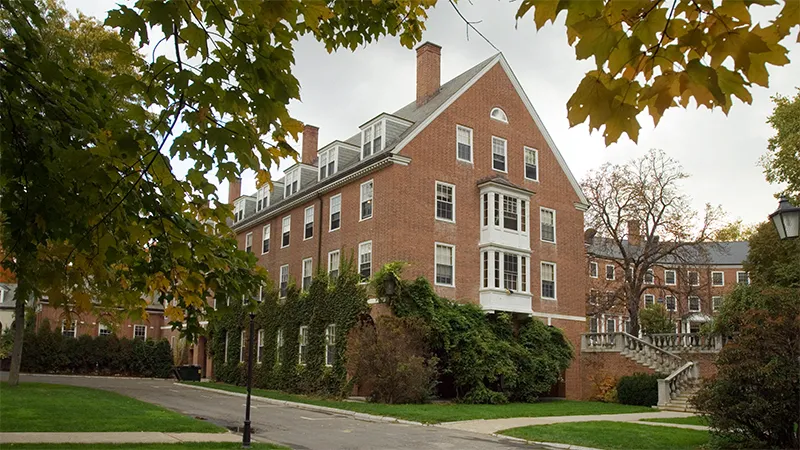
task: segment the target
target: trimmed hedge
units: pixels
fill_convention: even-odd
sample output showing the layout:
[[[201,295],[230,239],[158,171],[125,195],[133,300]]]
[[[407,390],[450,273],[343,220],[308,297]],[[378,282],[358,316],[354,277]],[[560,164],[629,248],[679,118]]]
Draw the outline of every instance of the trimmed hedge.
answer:
[[[658,402],[658,385],[657,380],[665,376],[658,374],[634,373],[633,375],[620,377],[617,386],[617,395],[619,403],[630,405],[647,406],[655,406]]]
[[[173,366],[171,350],[167,340],[120,339],[115,336],[103,336],[95,337],[84,335],[75,338],[65,337],[59,332],[51,329],[49,322],[45,319],[37,331],[26,331],[23,348],[22,370],[31,373],[44,373],[98,375],[115,375],[168,378]]]

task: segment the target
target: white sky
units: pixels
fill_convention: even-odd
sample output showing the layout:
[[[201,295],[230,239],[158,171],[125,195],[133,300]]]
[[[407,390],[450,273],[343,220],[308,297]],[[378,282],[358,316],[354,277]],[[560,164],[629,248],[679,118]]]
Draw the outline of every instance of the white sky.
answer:
[[[758,163],[773,132],[766,120],[772,110],[771,95],[793,95],[800,84],[800,64],[796,62],[780,68],[770,67],[770,88],[754,87],[752,106],[736,101],[728,117],[721,112],[693,108],[668,110],[655,130],[647,113],[638,117],[642,126],[637,144],[624,137],[606,149],[601,132],[590,133],[586,124],[570,128],[566,116],[566,103],[586,71],[594,67],[586,61],[576,61],[574,51],[567,45],[563,17],[557,25],[548,25],[537,33],[530,14],[518,23],[514,19],[519,2],[484,1],[459,2],[459,9],[469,21],[482,21],[476,25],[504,54],[575,176],[580,180],[589,171],[606,162],[620,163],[641,154],[650,148],[660,148],[679,161],[691,176],[684,185],[698,211],[706,202],[722,206],[731,220],[741,218],[747,223],[761,222],[778,206],[774,196],[780,187],[768,185]],[[344,139],[356,133],[359,125],[381,112],[393,112],[415,98],[415,53],[400,46],[396,38],[386,38],[354,52],[345,49],[329,55],[322,45],[310,39],[304,39],[295,46],[295,76],[300,80],[302,101],[290,104],[290,113],[297,119],[320,127],[320,147],[335,139]],[[471,30],[467,39],[466,26],[449,4],[443,0],[429,15],[423,39],[442,46],[442,83],[497,52]],[[115,3],[93,0],[65,0],[68,9],[103,18]],[[789,59],[800,57],[800,45],[787,39],[783,43],[790,50]],[[246,174],[242,193],[252,193],[255,189],[254,179]],[[220,199],[227,199],[227,182],[219,190]]]

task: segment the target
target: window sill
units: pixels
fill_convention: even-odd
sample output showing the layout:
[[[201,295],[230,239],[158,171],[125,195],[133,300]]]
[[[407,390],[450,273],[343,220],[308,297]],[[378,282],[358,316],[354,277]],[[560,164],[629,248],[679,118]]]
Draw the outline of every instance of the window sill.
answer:
[[[434,219],[438,222],[448,223],[450,224],[454,224],[457,222],[454,220],[450,220],[437,217]]]
[[[455,284],[443,284],[434,282],[434,286],[449,288],[455,288]]]
[[[456,159],[458,163],[468,164],[472,166],[474,166],[474,162],[470,160],[460,159],[462,158],[458,158]]]
[[[366,221],[372,219],[373,216],[370,216],[366,218],[362,218],[358,221],[361,222]]]
[[[547,301],[551,301],[556,302],[557,300],[557,298],[554,298],[540,297],[541,300]]]

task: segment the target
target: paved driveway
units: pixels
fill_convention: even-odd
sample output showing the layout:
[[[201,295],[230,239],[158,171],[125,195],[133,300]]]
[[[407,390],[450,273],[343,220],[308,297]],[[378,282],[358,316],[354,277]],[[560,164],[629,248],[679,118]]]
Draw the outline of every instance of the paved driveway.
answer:
[[[460,450],[531,449],[536,447],[472,432],[434,427],[361,421],[354,418],[256,402],[251,411],[251,417],[255,440],[275,442],[297,449],[446,449]],[[76,385],[108,390],[123,394],[191,416],[201,418],[226,427],[242,426],[244,412],[244,399],[236,397],[177,386],[170,380],[136,379],[116,379],[112,378],[22,375],[21,381]]]

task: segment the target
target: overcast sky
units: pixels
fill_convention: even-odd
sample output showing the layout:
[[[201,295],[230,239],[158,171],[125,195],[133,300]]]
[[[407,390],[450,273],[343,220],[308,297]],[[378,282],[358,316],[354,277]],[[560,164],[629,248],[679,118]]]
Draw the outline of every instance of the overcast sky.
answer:
[[[800,61],[778,69],[770,65],[770,88],[753,88],[753,105],[736,103],[727,117],[722,112],[696,108],[668,110],[655,130],[647,113],[640,116],[641,129],[638,145],[623,136],[618,143],[605,147],[601,132],[590,133],[586,124],[570,128],[566,116],[566,103],[586,71],[593,69],[591,63],[576,60],[574,50],[567,45],[562,13],[559,23],[536,31],[530,15],[518,23],[513,19],[519,3],[503,0],[459,1],[460,12],[470,21],[482,21],[475,25],[505,56],[575,176],[580,180],[588,172],[606,162],[621,163],[652,148],[660,148],[682,163],[690,177],[684,185],[698,211],[707,203],[722,206],[731,221],[740,218],[748,224],[763,221],[778,205],[773,196],[780,188],[766,183],[759,161],[773,132],[766,120],[772,110],[771,95],[793,95],[800,84]],[[415,53],[400,46],[396,38],[387,38],[353,52],[344,49],[329,55],[317,41],[303,39],[295,47],[295,76],[300,80],[302,101],[290,104],[290,113],[297,119],[320,127],[320,147],[335,139],[344,139],[358,132],[358,126],[381,112],[393,112],[415,99]],[[442,82],[449,80],[497,52],[472,30],[467,37],[466,26],[448,2],[441,1],[430,13],[423,39],[442,46]],[[104,18],[110,3],[93,0],[66,0],[67,8]],[[800,44],[784,40],[791,60],[800,57]],[[253,193],[255,186],[252,174],[244,180],[243,193]],[[227,185],[221,186],[220,198],[227,199]]]

